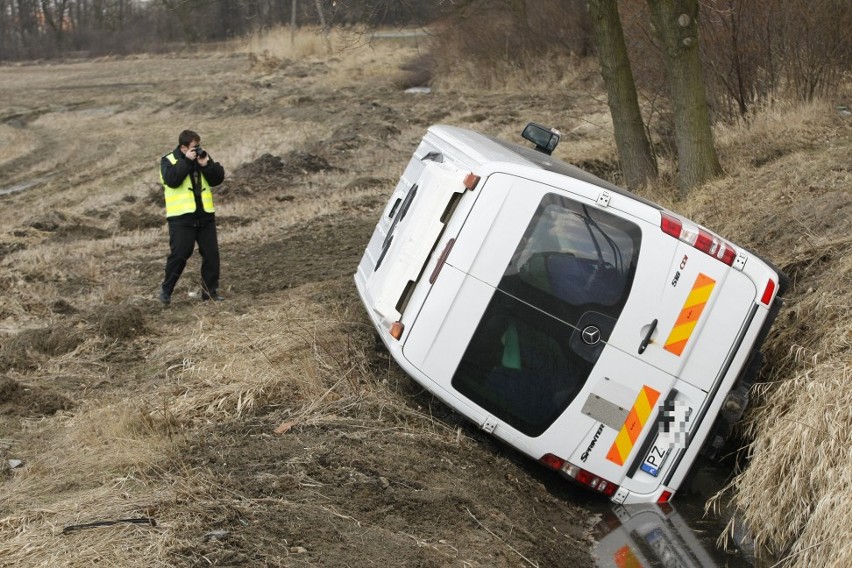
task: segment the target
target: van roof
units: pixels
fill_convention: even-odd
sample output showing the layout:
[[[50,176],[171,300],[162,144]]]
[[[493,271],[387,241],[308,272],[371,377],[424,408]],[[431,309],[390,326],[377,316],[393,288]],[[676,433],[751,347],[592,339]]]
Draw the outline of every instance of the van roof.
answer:
[[[490,162],[507,162],[542,169],[585,182],[634,199],[658,210],[662,209],[660,205],[645,199],[629,191],[600,178],[576,166],[539,151],[491,136],[467,129],[448,125],[433,125],[429,129],[433,134],[457,147],[480,166]]]

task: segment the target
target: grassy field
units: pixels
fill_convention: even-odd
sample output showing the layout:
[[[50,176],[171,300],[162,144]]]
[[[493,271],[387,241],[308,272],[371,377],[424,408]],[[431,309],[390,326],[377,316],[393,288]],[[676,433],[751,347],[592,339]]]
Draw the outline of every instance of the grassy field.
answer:
[[[388,360],[357,299],[351,277],[382,207],[420,135],[433,123],[458,124],[514,140],[528,119],[556,126],[565,133],[557,155],[617,180],[614,144],[596,70],[585,62],[553,84],[531,89],[516,77],[486,91],[459,77],[439,78],[431,95],[404,94],[408,65],[423,53],[416,40],[334,36],[331,53],[318,35],[282,33],[203,53],[0,66],[0,459],[0,566],[393,565],[446,566],[592,565],[588,497],[494,442],[422,391]],[[669,163],[662,161],[663,180],[644,194],[765,256],[789,273],[794,284],[769,342],[756,405],[744,425],[750,465],[734,479],[728,493],[762,549],[803,567],[852,558],[849,492],[850,365],[852,119],[837,108],[850,102],[848,89],[832,100],[767,108],[742,125],[717,128],[717,141],[726,175],[678,202]],[[193,256],[168,308],[155,301],[168,247],[156,164],[184,128],[194,129],[228,174],[216,197],[226,302],[211,305],[197,301],[199,261]],[[72,530],[65,527],[129,518],[149,521]]]

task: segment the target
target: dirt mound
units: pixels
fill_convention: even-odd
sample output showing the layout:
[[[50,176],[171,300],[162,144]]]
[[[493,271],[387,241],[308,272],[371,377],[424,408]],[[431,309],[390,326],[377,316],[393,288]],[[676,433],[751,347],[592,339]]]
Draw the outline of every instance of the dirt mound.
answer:
[[[280,175],[284,174],[284,160],[279,156],[274,156],[268,153],[265,153],[253,161],[241,165],[236,168],[233,173],[233,178],[247,179],[261,176]]]
[[[110,237],[111,233],[104,229],[94,226],[93,225],[68,225],[60,227],[54,232],[49,241],[54,243],[59,242],[64,242],[76,240],[86,240],[91,239],[95,240],[104,239]]]
[[[325,158],[317,153],[295,150],[288,153],[283,157],[266,153],[251,162],[246,163],[236,168],[230,178],[215,189],[217,196],[226,198],[237,197],[248,197],[259,191],[267,192],[271,190],[280,189],[286,186],[290,180],[297,177],[325,171],[336,170]]]
[[[297,78],[303,78],[322,75],[328,73],[329,68],[326,63],[319,61],[303,61],[295,60],[285,57],[277,57],[265,52],[260,54],[249,53],[247,58],[252,71],[265,74],[260,78],[256,79],[251,83],[257,87],[270,87],[272,79],[278,74],[282,74],[288,77]]]
[[[47,416],[52,415],[59,410],[67,410],[73,406],[72,402],[67,398],[48,389],[37,386],[25,386],[10,378],[0,376],[0,415],[26,417]]]
[[[0,348],[0,371],[12,369],[22,370],[34,368],[37,364],[39,354],[49,356],[55,356],[67,353],[74,350],[83,340],[80,334],[72,328],[62,326],[37,329],[24,330],[11,337]]]
[[[229,261],[240,268],[240,281],[234,283],[234,290],[242,294],[263,294],[293,288],[307,283],[329,280],[350,279],[363,253],[363,243],[369,239],[375,224],[375,215],[363,216],[323,217],[289,230],[285,234],[269,235],[267,239],[252,246],[248,246],[230,255]]]
[[[82,223],[78,218],[68,215],[60,211],[51,211],[26,222],[26,226],[45,232],[51,233],[50,242],[62,242],[80,239],[103,239],[110,236],[109,232],[100,228]]]
[[[375,188],[392,187],[395,185],[395,181],[384,178],[378,178],[370,176],[366,176],[362,177],[359,177],[346,184],[345,189],[364,189]]]
[[[13,242],[9,243],[0,243],[0,261],[9,254],[16,252],[25,248],[25,247],[22,243]]]
[[[253,161],[241,165],[234,170],[233,177],[243,180],[250,180],[254,178],[265,178],[273,176],[281,178],[320,172],[334,169],[325,158],[317,154],[299,150],[294,150],[281,157],[265,153]]]
[[[326,159],[317,154],[298,150],[294,150],[287,154],[284,161],[284,167],[285,171],[292,175],[303,175],[336,169],[332,167]]]
[[[94,309],[90,317],[96,325],[101,334],[110,339],[127,340],[147,332],[144,314],[138,306],[128,305],[109,305]]]
[[[119,215],[118,226],[124,230],[139,230],[163,226],[164,221],[162,216],[149,213],[137,213],[130,211],[122,211]]]
[[[398,124],[405,124],[409,118],[401,116],[400,112],[388,106],[371,101],[363,102],[340,113],[340,122],[328,139],[312,145],[311,151],[324,156],[333,156],[337,159],[341,159],[354,152],[364,148],[378,149],[377,146],[386,146],[389,141],[401,134]]]
[[[52,232],[57,231],[60,227],[68,225],[71,221],[67,215],[60,211],[50,211],[28,221],[25,225],[38,230],[48,232]]]
[[[366,141],[379,142],[383,143],[400,134],[400,129],[395,125],[401,123],[398,113],[381,105],[374,103],[362,103],[359,109],[355,110],[355,116],[361,117],[375,115],[375,117],[368,120],[360,121],[356,124],[348,122],[339,126],[328,141],[314,147],[318,151],[331,148],[357,149]]]
[[[78,309],[70,303],[64,299],[60,298],[53,302],[51,306],[52,313],[67,315],[77,313]]]

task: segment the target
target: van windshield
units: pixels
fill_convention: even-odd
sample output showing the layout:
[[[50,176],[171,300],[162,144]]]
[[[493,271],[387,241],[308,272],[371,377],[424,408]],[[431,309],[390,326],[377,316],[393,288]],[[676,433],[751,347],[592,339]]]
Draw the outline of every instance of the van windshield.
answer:
[[[541,201],[514,253],[478,325],[452,380],[454,388],[495,416],[530,436],[540,435],[567,407],[587,380],[625,304],[631,288],[641,241],[641,231],[638,226],[615,215],[554,194],[548,194]],[[597,329],[597,337],[583,336],[591,328]]]

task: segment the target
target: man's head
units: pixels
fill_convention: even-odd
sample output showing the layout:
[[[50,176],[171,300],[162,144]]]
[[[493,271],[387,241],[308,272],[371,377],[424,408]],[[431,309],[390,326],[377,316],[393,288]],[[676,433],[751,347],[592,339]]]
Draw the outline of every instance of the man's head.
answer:
[[[191,130],[185,130],[180,133],[179,138],[179,145],[183,147],[189,147],[200,144],[201,138],[199,134]]]

